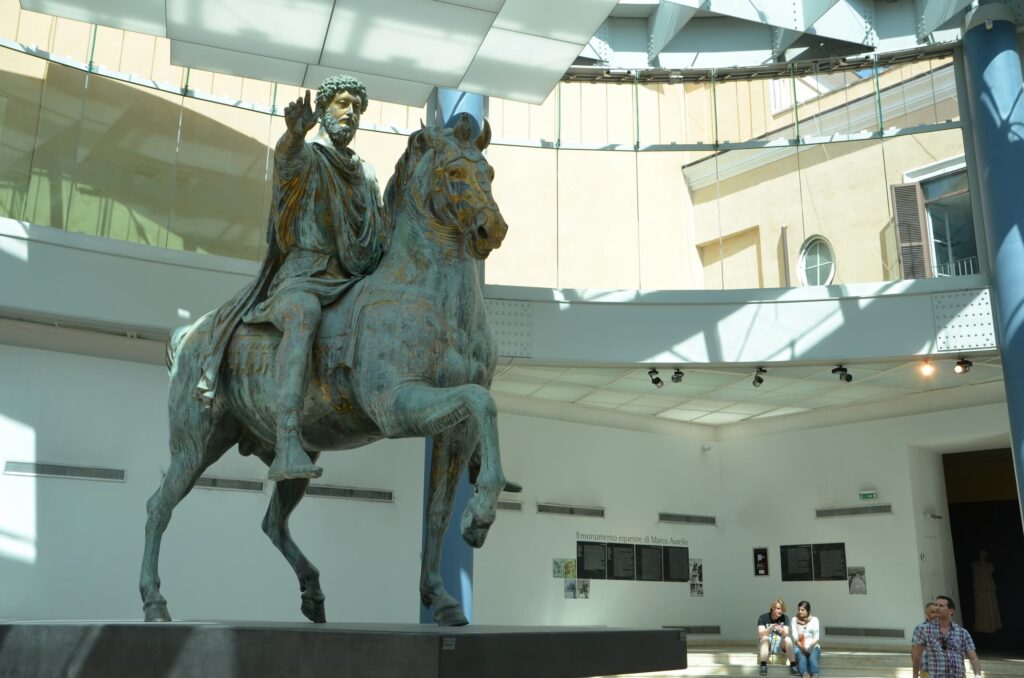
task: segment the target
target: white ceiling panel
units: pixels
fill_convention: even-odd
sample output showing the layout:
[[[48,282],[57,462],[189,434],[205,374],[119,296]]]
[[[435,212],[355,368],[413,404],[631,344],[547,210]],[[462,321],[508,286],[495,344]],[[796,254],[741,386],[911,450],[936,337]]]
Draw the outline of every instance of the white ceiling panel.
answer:
[[[433,89],[433,85],[421,82],[416,82],[358,72],[351,70],[342,70],[317,66],[308,66],[304,87],[315,88],[328,77],[340,74],[346,74],[361,80],[366,87],[369,98],[420,108],[425,104]]]
[[[321,65],[406,80],[425,82],[444,87],[456,87],[472,61],[492,24],[495,14],[463,6],[417,0],[345,0],[334,12],[319,61]]]
[[[211,47],[204,45],[195,44],[172,40],[170,50],[171,64],[233,75],[292,85],[302,85],[307,65],[306,64]]]
[[[494,13],[500,11],[506,0],[432,0],[436,2],[488,11]]]
[[[165,37],[166,33],[165,8],[164,0],[94,0],[87,2],[80,0],[20,0],[21,7],[26,10],[52,15],[89,23]]]
[[[167,36],[173,39],[304,63],[317,63],[324,40],[334,4],[334,0],[259,0],[218,0],[214,2],[198,2],[194,0],[166,0],[167,14]]]
[[[582,45],[587,43],[617,4],[617,0],[506,0],[494,23],[495,28],[518,32]]]
[[[495,28],[490,31],[458,88],[462,90],[538,104],[543,102],[572,62],[583,48],[583,44],[574,44]]]

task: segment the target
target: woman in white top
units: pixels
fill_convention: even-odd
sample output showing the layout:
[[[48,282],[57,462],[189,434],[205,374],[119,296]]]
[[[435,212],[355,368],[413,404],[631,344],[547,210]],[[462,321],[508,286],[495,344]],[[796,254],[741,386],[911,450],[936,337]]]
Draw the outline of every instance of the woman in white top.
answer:
[[[797,608],[797,613],[791,620],[791,637],[793,638],[799,674],[804,678],[818,678],[821,651],[820,642],[820,627],[818,618],[811,615],[811,604],[806,601],[799,601]]]

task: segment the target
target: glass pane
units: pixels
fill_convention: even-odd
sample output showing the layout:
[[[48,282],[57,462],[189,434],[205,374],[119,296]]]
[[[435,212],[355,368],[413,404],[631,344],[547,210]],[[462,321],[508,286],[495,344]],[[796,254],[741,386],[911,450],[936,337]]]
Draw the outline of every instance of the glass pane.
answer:
[[[32,163],[32,175],[23,218],[35,224],[64,228],[80,130],[87,74],[82,71],[50,62],[47,67]]]
[[[978,272],[977,251],[970,198],[968,194],[961,194],[956,196],[927,204],[927,209],[933,240],[936,276],[973,274]]]
[[[889,223],[888,191],[882,177],[884,170],[881,140],[872,140],[823,144],[801,147],[799,155],[803,223],[806,237],[820,235],[831,243],[837,271],[835,283],[878,282],[886,279],[885,255],[887,250],[880,235]]]
[[[638,238],[636,161],[633,153],[599,151],[561,150],[558,155],[558,203],[558,286],[571,288],[636,289],[640,288]],[[609,177],[599,190],[594,190],[591,177]]]
[[[180,238],[173,238],[167,229],[172,191],[178,127],[182,97],[92,74],[89,80],[78,151],[74,185],[70,200],[67,230],[158,246],[182,247]]]
[[[874,73],[871,69],[861,70],[839,69],[825,70],[817,68],[810,72],[799,75],[795,78],[800,120],[800,135],[805,138],[828,137],[877,130],[877,109],[873,91],[865,86],[865,78],[870,85]],[[862,91],[858,99],[851,99],[851,94],[858,90]]]
[[[693,206],[695,241],[704,268],[704,289],[782,287],[794,284],[799,252],[802,244],[797,157],[794,147],[779,149],[755,149],[731,150],[683,169]]]
[[[40,107],[46,69],[46,61],[7,49],[0,49],[0,129],[0,216],[22,219],[30,182],[33,149],[35,145],[40,117]]]
[[[264,191],[268,190],[267,173],[272,116],[204,101],[185,98],[175,174],[171,228],[174,237],[181,239],[182,249],[250,259],[258,259],[265,233]]]
[[[962,170],[954,173],[922,182],[922,188],[926,200],[932,200],[947,194],[952,193],[960,192],[968,190],[968,180],[966,170]]]

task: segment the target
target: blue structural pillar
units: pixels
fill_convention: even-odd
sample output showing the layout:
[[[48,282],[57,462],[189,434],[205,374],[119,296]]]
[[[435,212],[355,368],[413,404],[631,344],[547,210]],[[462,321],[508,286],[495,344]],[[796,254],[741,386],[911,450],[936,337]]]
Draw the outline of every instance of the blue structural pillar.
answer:
[[[1024,522],[1024,101],[1022,97],[1022,71],[1014,13],[1004,4],[981,5],[967,15],[963,38],[964,70],[976,167],[972,168],[976,174],[988,247],[996,334],[1001,353],[1011,432],[1011,442],[1021,515]]]
[[[472,623],[473,615],[473,550],[461,537],[460,520],[464,507],[474,491],[465,474],[458,486],[451,522],[443,543],[441,559],[441,574],[445,587],[463,606],[467,619]],[[436,119],[430,123],[453,128],[455,116],[462,112],[470,113],[475,123],[475,133],[479,132],[483,126],[484,98],[480,95],[438,88],[428,109],[433,109]],[[424,540],[425,544],[426,519],[429,499],[429,486],[432,462],[432,440],[427,438],[425,452],[424,491]],[[434,623],[431,612],[421,606],[420,623]]]

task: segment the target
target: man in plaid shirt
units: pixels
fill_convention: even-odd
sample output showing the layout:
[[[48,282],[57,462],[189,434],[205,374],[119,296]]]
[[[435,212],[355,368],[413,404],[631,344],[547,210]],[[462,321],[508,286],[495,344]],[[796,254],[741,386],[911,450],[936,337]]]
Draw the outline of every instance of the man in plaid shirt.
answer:
[[[952,621],[952,617],[955,605],[952,599],[946,596],[938,596],[935,601],[935,615],[931,621],[917,626],[914,631],[912,642],[912,654],[913,678],[918,678],[922,670],[927,671],[930,678],[965,678],[964,657],[969,658],[975,678],[981,675],[981,668],[973,640],[967,630]],[[922,655],[927,651],[925,664],[922,668]]]

